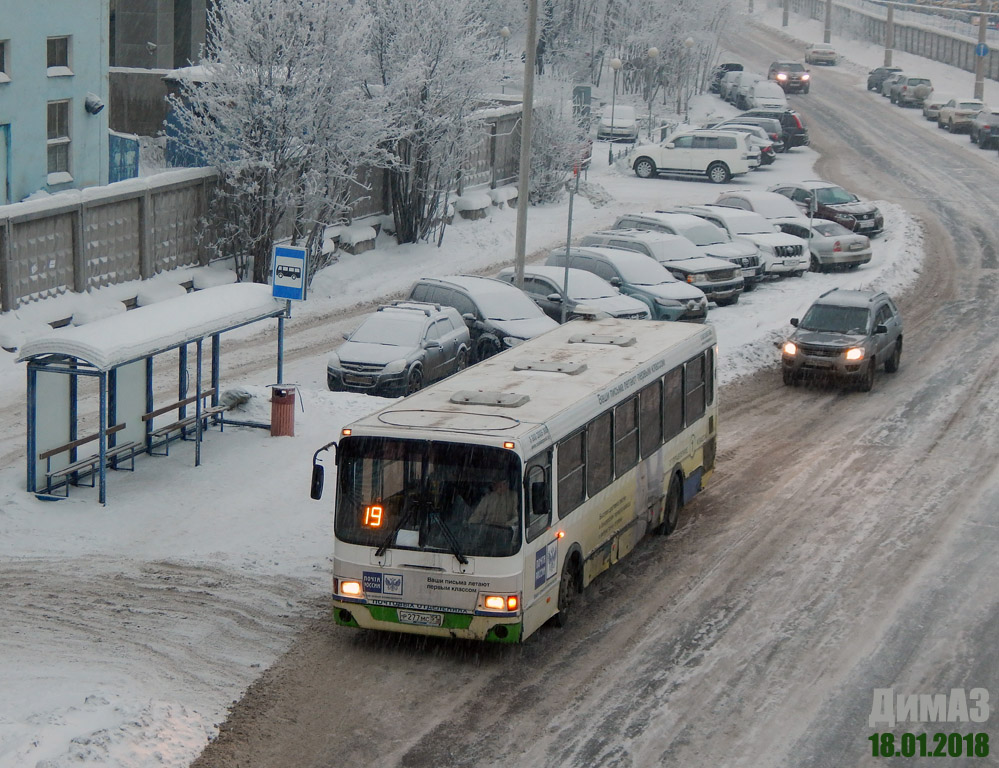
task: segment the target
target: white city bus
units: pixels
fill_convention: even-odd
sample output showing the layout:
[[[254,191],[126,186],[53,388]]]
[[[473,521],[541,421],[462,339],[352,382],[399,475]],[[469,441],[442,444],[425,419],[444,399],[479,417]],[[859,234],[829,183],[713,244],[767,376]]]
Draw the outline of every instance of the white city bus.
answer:
[[[337,479],[334,529],[333,608],[336,623],[354,627],[505,642],[521,642],[551,618],[564,625],[575,594],[634,547],[648,530],[668,534],[676,526],[680,507],[702,489],[714,469],[717,436],[716,341],[713,327],[683,323],[607,319],[571,322],[495,356],[343,428],[340,440],[315,452],[312,498],[322,495],[323,469],[318,457],[326,448],[336,447]]]

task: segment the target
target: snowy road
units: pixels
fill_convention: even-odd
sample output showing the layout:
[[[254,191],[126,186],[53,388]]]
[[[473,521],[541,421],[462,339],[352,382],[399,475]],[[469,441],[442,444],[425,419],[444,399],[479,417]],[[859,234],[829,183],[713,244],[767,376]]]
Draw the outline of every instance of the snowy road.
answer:
[[[195,768],[362,765],[433,766],[883,766],[871,753],[869,717],[875,688],[893,688],[897,694],[947,694],[954,688],[999,690],[996,631],[999,622],[999,432],[995,429],[999,407],[999,317],[995,314],[999,241],[991,192],[999,181],[996,153],[974,153],[900,115],[898,108],[865,91],[857,74],[831,69],[818,74],[810,96],[792,98],[809,122],[821,174],[867,197],[898,201],[925,222],[927,259],[920,279],[903,304],[907,336],[900,374],[879,379],[870,395],[804,387],[784,388],[773,369],[725,387],[718,472],[710,491],[686,509],[677,535],[667,541],[647,540],[627,562],[594,581],[569,629],[545,629],[522,647],[500,648],[335,630],[324,620],[315,621],[284,658],[250,689]],[[895,732],[990,732],[996,738],[995,714],[988,723],[903,723]],[[753,30],[737,49],[763,71],[772,56]],[[949,758],[951,766],[994,764],[994,758]],[[795,57],[800,49],[774,40],[768,48]]]

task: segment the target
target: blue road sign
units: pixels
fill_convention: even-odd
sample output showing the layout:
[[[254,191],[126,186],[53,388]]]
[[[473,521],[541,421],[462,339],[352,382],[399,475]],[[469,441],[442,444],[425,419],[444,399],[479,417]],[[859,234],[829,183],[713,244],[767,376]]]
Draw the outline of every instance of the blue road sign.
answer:
[[[306,299],[306,252],[304,248],[288,246],[275,246],[272,261],[272,293],[275,298],[279,298],[302,301]]]
[[[979,57],[984,57],[988,55],[990,50],[988,46],[984,43],[978,43],[975,48],[975,55]]]

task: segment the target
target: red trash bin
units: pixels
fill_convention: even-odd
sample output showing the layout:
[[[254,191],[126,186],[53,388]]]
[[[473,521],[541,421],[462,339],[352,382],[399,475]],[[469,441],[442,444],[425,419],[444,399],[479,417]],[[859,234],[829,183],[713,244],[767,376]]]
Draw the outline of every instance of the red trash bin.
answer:
[[[273,385],[271,401],[271,436],[294,436],[295,406],[295,387],[291,385]]]

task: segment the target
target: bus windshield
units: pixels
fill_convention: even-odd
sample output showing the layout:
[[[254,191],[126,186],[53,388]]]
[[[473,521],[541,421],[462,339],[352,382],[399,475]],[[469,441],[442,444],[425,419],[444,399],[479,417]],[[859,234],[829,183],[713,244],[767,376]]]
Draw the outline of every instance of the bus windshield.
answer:
[[[516,453],[500,448],[468,444],[375,437],[346,437],[340,442],[334,534],[344,542],[375,547],[382,551],[390,548],[450,552],[461,562],[472,556],[508,557],[519,551],[522,537],[520,463]]]

